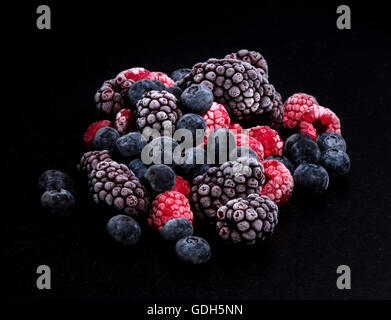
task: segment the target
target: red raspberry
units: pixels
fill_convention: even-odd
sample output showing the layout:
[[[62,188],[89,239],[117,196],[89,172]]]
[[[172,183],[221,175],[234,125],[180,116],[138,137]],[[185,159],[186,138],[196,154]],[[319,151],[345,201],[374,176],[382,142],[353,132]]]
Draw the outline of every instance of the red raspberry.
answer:
[[[274,160],[266,160],[262,162],[265,172],[265,184],[260,194],[261,195],[266,195],[279,206],[285,206],[290,198],[293,190],[294,185],[294,181],[292,176],[290,172],[281,162]]]
[[[240,124],[235,122],[231,122],[229,126],[229,130],[231,130],[234,134],[238,134],[242,132],[243,129]]]
[[[163,193],[158,195],[152,204],[152,208],[149,215],[148,220],[148,224],[152,230],[160,230],[170,219],[179,218],[184,218],[188,220],[193,224],[194,217],[188,200],[182,193],[175,191],[167,191]]]
[[[284,142],[283,141],[276,131],[267,126],[257,126],[252,128],[248,129],[248,133],[250,137],[254,138],[259,141],[262,145],[264,150],[264,156],[265,158],[272,155],[282,155],[283,151]]]
[[[91,124],[87,129],[83,137],[83,139],[84,143],[87,148],[87,149],[91,149],[92,147],[93,140],[97,131],[102,128],[105,127],[109,127],[112,125],[111,121],[107,120],[101,120]]]
[[[264,159],[264,150],[262,144],[257,140],[245,134],[241,133],[236,135],[237,145],[238,146],[247,146],[254,150],[258,156],[258,160],[261,161]]]
[[[283,123],[284,127],[294,129],[298,129],[299,127],[300,121],[303,114],[306,110],[314,105],[318,105],[316,98],[310,95],[303,93],[296,93],[287,99],[284,105],[284,114]]]
[[[124,135],[132,131],[137,131],[136,122],[135,116],[131,113],[130,109],[124,108],[119,111],[116,115],[116,116],[114,124],[114,128],[121,134],[119,135]]]
[[[121,84],[127,80],[131,80],[135,82],[140,80],[149,79],[154,79],[152,75],[151,76],[151,72],[141,67],[134,67],[136,68],[131,68],[123,71],[118,74],[115,79],[117,83],[117,84]]]
[[[313,106],[304,112],[300,124],[300,133],[307,135],[315,141],[321,135],[326,132],[331,132],[341,134],[341,130],[340,121],[336,114],[332,111],[330,109],[319,106]]]
[[[188,199],[190,196],[190,186],[189,182],[182,177],[177,175],[176,178],[176,183],[172,191],[176,191],[181,193],[187,197]]]
[[[223,128],[228,129],[230,125],[230,118],[228,113],[223,105],[218,103],[214,102],[211,108],[205,113],[202,116],[205,121],[207,125],[208,131],[211,131],[219,128]]]
[[[151,73],[152,79],[160,80],[165,86],[166,87],[170,87],[174,85],[174,81],[164,73],[162,72],[153,72]]]

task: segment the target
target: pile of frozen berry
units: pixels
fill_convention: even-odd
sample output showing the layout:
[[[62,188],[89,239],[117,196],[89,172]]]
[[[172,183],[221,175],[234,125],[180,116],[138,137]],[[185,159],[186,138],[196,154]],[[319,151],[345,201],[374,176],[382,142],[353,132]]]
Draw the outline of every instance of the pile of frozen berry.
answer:
[[[270,74],[266,60],[259,52],[240,50],[221,59],[210,59],[191,68],[175,70],[170,77],[161,72],[151,72],[143,68],[132,68],[121,72],[112,79],[105,81],[95,94],[96,107],[101,120],[90,124],[84,135],[85,152],[78,164],[79,171],[85,175],[93,202],[106,208],[112,215],[105,228],[112,238],[123,245],[133,245],[138,242],[141,234],[141,221],[165,240],[175,244],[176,253],[181,260],[196,264],[207,262],[212,254],[207,240],[192,234],[203,228],[210,231],[210,239],[215,238],[237,245],[251,245],[271,237],[278,223],[279,208],[288,204],[295,186],[308,192],[321,193],[327,190],[330,178],[345,176],[350,171],[350,159],[346,152],[346,144],[341,134],[340,120],[333,111],[319,105],[315,97],[302,93],[295,93],[284,102],[269,80]],[[41,198],[41,205],[53,213],[68,214],[74,205],[72,180],[67,174],[54,170],[49,170],[40,176],[39,185],[45,191]],[[258,126],[249,127],[249,119]]]

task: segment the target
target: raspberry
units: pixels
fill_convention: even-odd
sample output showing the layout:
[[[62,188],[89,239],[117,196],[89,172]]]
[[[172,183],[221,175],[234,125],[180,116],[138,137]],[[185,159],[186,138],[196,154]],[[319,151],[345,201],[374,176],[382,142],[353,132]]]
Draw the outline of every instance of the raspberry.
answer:
[[[279,206],[285,206],[291,196],[293,189],[294,185],[294,181],[292,176],[290,172],[281,162],[274,160],[266,160],[262,162],[265,172],[265,184],[260,194],[261,195],[266,195]]]
[[[229,130],[231,130],[234,134],[238,134],[242,132],[243,128],[242,127],[239,123],[233,122],[231,122],[229,126]]]
[[[300,122],[302,116],[304,112],[314,105],[318,105],[316,98],[310,95],[303,93],[296,93],[287,99],[284,105],[284,114],[283,123],[284,127],[294,129],[298,129]]]
[[[151,228],[151,229],[160,231],[160,230],[170,219],[179,218],[184,218],[188,220],[193,224],[193,219],[194,219],[188,199],[181,193],[176,191],[167,191],[163,193],[158,195],[152,204],[152,208],[150,212],[148,220],[148,224]]]
[[[131,68],[123,71],[118,74],[115,79],[117,83],[117,84],[121,84],[125,81],[127,80],[131,80],[135,82],[140,80],[149,79],[149,80],[154,79],[151,72],[141,67],[134,67],[136,68]]]
[[[332,132],[341,135],[340,121],[336,114],[332,111],[330,109],[315,105],[304,112],[300,122],[300,133],[305,134],[311,138],[315,141],[321,135],[326,132]]]
[[[164,73],[162,72],[152,72],[151,74],[152,78],[150,79],[155,79],[161,81],[165,86],[166,87],[170,87],[174,85],[174,81]]]
[[[238,146],[247,146],[254,150],[256,153],[260,162],[261,161],[264,159],[264,150],[262,144],[257,140],[247,135],[241,133],[236,135],[237,145]]]
[[[176,191],[184,195],[188,198],[190,197],[190,186],[189,182],[182,177],[177,175],[176,176],[176,183],[172,191]]]
[[[272,155],[282,155],[283,151],[284,142],[283,141],[276,131],[267,126],[257,126],[249,129],[248,132],[249,136],[259,141],[262,145],[264,150],[264,154],[265,158]]]
[[[93,140],[98,130],[104,127],[111,127],[112,124],[111,121],[107,120],[102,120],[93,123],[88,127],[84,135],[83,139],[85,146],[89,149],[91,149],[93,144]]]
[[[205,113],[202,116],[205,121],[207,126],[207,130],[205,139],[207,139],[207,137],[211,131],[219,128],[223,128],[228,129],[230,124],[230,118],[228,113],[223,105],[213,102],[213,104],[211,108]]]
[[[136,120],[134,116],[131,112],[130,109],[124,108],[126,109],[121,109],[116,115],[116,116],[114,124],[114,128],[118,131],[121,136],[125,135],[131,131],[136,131],[137,129],[136,124]]]

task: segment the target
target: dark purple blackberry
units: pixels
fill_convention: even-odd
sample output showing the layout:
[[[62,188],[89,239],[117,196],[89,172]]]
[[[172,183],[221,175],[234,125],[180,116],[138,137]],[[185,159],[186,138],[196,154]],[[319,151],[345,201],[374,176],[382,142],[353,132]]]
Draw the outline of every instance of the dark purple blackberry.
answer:
[[[223,206],[218,209],[216,227],[219,235],[223,240],[237,244],[242,244],[253,245],[258,241],[262,241],[269,237],[273,234],[275,228],[278,223],[278,208],[276,204],[266,196],[261,196],[255,193],[252,193],[243,198],[234,199],[229,201]]]
[[[164,90],[162,91],[152,91],[146,92],[138,102],[137,104],[135,116],[136,116],[136,124],[140,132],[144,135],[149,137],[155,131],[163,135],[171,136],[175,130],[177,121],[183,115],[177,104],[177,100],[174,95]]]
[[[132,110],[134,110],[137,106],[138,101],[139,101],[146,92],[153,91],[160,91],[165,89],[164,85],[161,81],[157,80],[140,80],[136,82],[130,87],[130,88],[128,92],[128,98],[130,103],[131,109]]]
[[[128,87],[132,82],[131,80],[122,86],[116,83],[115,79],[111,79],[104,82],[102,86],[97,91],[94,98],[98,112],[100,115],[110,119],[114,117],[117,112],[123,108],[126,104],[126,98]]]
[[[115,147],[116,140],[120,137],[120,135],[117,130],[111,127],[103,127],[97,131],[93,140],[93,145],[96,151],[97,150],[107,150],[110,152],[114,151]]]
[[[141,234],[141,229],[139,225],[132,217],[125,215],[120,214],[114,216],[109,220],[107,224],[106,229],[111,238],[112,238],[117,242],[127,246],[135,245],[139,241]]]
[[[303,163],[298,166],[295,170],[293,175],[295,187],[297,186],[307,191],[314,193],[321,193],[327,190],[329,183],[329,176],[326,170],[321,166],[315,164]]]
[[[70,215],[74,207],[75,201],[73,195],[69,191],[62,189],[56,190],[49,190],[44,192],[41,197],[40,200],[42,208],[43,208],[51,214],[56,215],[66,216]]]
[[[199,115],[191,113],[188,113],[180,117],[176,125],[176,130],[183,129],[187,130],[181,141],[177,140],[180,142],[185,141],[185,149],[189,149],[200,144],[204,141],[205,134],[207,129],[206,121]],[[192,145],[189,145],[188,135],[192,135],[191,136]]]
[[[138,132],[131,132],[117,139],[115,143],[115,147],[116,151],[121,158],[128,161],[131,159],[137,158],[141,156],[142,149],[144,148],[147,143],[146,139]]]
[[[351,167],[350,160],[348,154],[341,150],[335,148],[331,148],[326,150],[322,152],[318,163],[327,170],[328,174],[332,177],[338,177],[346,175],[350,170],[350,165]]]
[[[209,243],[205,239],[198,237],[193,236],[189,236],[179,240],[176,244],[175,248],[178,258],[182,261],[187,263],[198,264],[205,263],[210,259],[211,255],[211,249]]]
[[[342,136],[332,132],[326,132],[317,138],[316,142],[318,145],[321,151],[325,151],[325,150],[333,148],[334,149],[338,149],[342,151],[346,152],[346,143],[343,137]]]
[[[173,219],[170,219],[163,227],[160,231],[160,234],[164,240],[171,241],[177,241],[185,237],[193,235],[193,228],[192,224],[188,219],[182,218],[177,218]]]
[[[174,188],[176,181],[176,177],[175,173],[172,168],[166,165],[161,164],[159,165],[153,165],[148,168],[143,177],[142,181],[153,193],[158,194],[168,191],[172,190]]]
[[[182,80],[185,76],[191,72],[191,69],[187,68],[183,68],[175,70],[171,73],[171,74],[170,78],[176,82]]]
[[[57,170],[51,169],[53,170],[48,170],[41,174],[39,178],[38,179],[38,184],[39,188],[43,191],[64,189],[72,193],[74,190],[74,186],[72,178],[67,174],[64,172]]]
[[[244,49],[240,50],[236,53],[232,53],[225,56],[226,59],[235,59],[243,61],[248,63],[255,67],[262,75],[263,76],[267,78],[269,77],[268,72],[268,66],[267,62],[264,58],[259,52],[253,51],[248,51],[247,49]]]
[[[97,164],[102,161],[107,160],[111,160],[111,158],[110,154],[108,150],[103,150],[101,151],[90,151],[85,153],[82,157],[78,165],[78,170],[87,175],[89,175],[92,170],[96,169]]]
[[[181,99],[183,106],[187,112],[198,114],[202,115],[203,114],[210,109],[213,103],[213,98],[214,100],[213,94],[209,88],[201,85],[193,84],[185,89],[181,95]]]

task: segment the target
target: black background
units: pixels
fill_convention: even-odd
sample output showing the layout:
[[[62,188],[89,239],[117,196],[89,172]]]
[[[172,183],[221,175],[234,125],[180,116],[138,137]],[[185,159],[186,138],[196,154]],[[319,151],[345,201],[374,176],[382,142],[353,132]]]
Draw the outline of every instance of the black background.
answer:
[[[17,80],[11,84],[16,93],[12,97],[10,120],[13,126],[9,147],[3,159],[7,183],[1,235],[5,287],[2,293],[12,300],[55,300],[108,299],[112,300],[171,299],[391,299],[391,268],[390,141],[390,27],[386,10],[378,3],[289,2],[260,0],[255,2],[218,3],[214,2],[183,2],[178,4],[126,1],[112,1],[91,3],[48,1],[52,11],[52,30],[38,30],[35,25],[37,2],[26,8],[16,37],[9,31],[17,59],[11,61]],[[221,245],[200,231],[196,232],[211,239],[212,259],[208,264],[196,267],[179,264],[171,247],[146,230],[136,248],[125,249],[113,244],[105,234],[106,215],[89,203],[86,182],[78,176],[75,167],[83,152],[82,135],[89,124],[96,120],[93,98],[94,93],[103,81],[130,67],[141,66],[154,71],[170,72],[181,67],[187,67],[211,57],[221,57],[242,48],[260,51],[269,62],[270,80],[285,99],[295,92],[306,92],[316,96],[320,103],[336,112],[342,123],[342,132],[347,142],[353,169],[348,177],[339,181],[333,181],[327,193],[319,197],[295,194],[287,208],[281,210],[279,227],[271,241],[251,249],[232,250]],[[77,207],[71,219],[52,219],[40,210],[36,181],[40,173],[49,168],[62,169],[75,178]],[[40,291],[36,288],[36,267],[42,264],[50,265],[52,272],[52,290]],[[352,30],[336,29],[337,4],[350,4],[352,11]],[[352,273],[352,289],[341,291],[336,288],[336,268],[343,264],[350,266]]]

